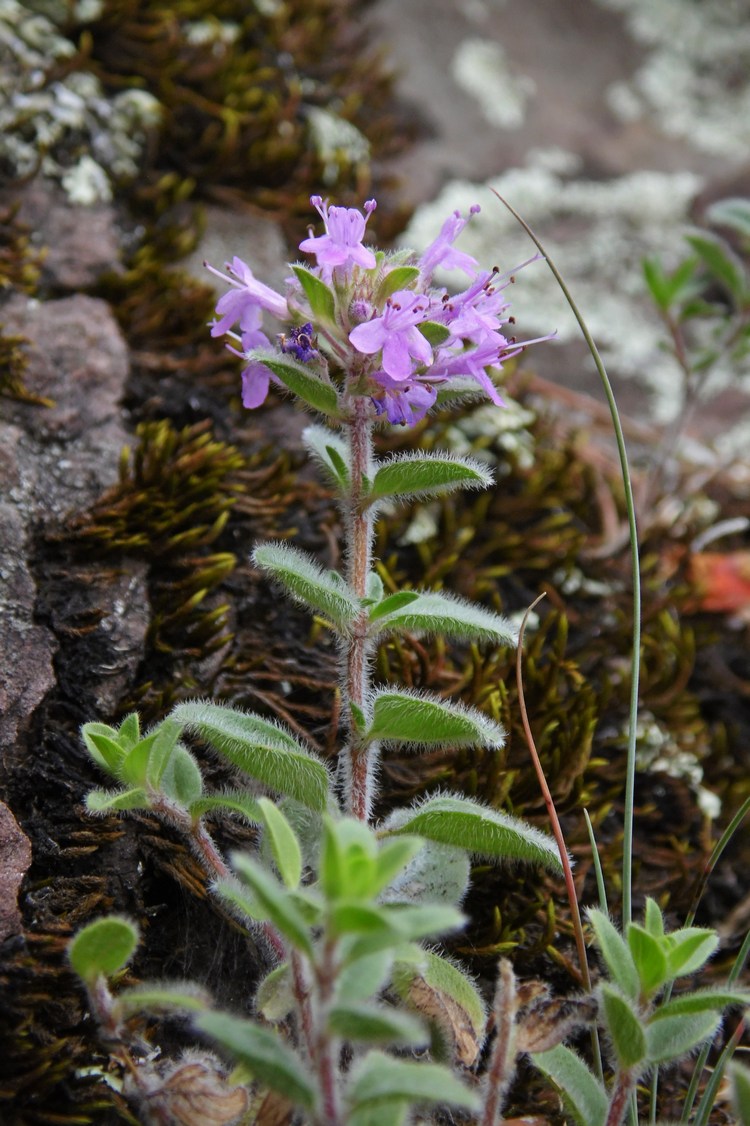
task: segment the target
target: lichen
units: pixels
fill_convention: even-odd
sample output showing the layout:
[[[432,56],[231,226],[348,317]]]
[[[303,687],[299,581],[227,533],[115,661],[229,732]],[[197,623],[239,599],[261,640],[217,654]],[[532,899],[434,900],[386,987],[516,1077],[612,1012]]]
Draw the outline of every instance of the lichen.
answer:
[[[82,67],[75,42],[48,17],[12,0],[4,0],[0,15],[0,40],[7,48],[0,58],[0,169],[7,180],[22,181],[39,173],[62,183],[72,203],[89,204],[112,199],[114,184],[133,179],[138,173],[144,150],[160,118],[156,100],[142,91],[124,91],[107,98],[96,76]],[[81,7],[65,12],[65,18],[81,17]]]

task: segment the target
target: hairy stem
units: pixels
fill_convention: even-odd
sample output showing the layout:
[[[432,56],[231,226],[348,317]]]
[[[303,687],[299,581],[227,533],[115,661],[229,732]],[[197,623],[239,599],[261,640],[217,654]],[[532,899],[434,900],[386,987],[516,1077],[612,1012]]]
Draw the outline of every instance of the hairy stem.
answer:
[[[320,1087],[322,1108],[321,1123],[325,1126],[339,1126],[341,1119],[339,1092],[337,1081],[337,1057],[339,1048],[335,1039],[330,1034],[327,1027],[327,1013],[333,994],[336,976],[335,941],[329,938],[323,943],[320,962],[316,969],[317,989],[318,995],[316,1007],[316,1014],[319,1025],[315,1047],[315,1062]]]
[[[615,1082],[611,1097],[605,1126],[621,1126],[635,1090],[636,1076],[635,1071],[625,1070],[619,1070],[616,1075]]]
[[[365,503],[365,478],[370,476],[372,461],[372,423],[370,402],[360,395],[352,398],[350,421],[351,481],[347,515],[347,542],[348,580],[358,597],[365,598],[371,565],[373,526],[372,510]],[[350,709],[349,722],[351,736],[347,751],[349,761],[343,773],[347,783],[346,803],[349,813],[366,822],[370,816],[372,760],[376,751],[357,737],[356,725]],[[344,653],[344,682],[348,704],[365,711],[369,692],[369,655],[371,643],[367,636],[368,614],[363,610],[346,645]]]
[[[518,1005],[515,976],[510,963],[507,959],[501,959],[499,969],[499,979],[497,984],[493,1011],[496,1028],[496,1038],[486,1078],[484,1109],[481,1120],[481,1126],[501,1126],[503,1098],[515,1070],[514,1031]]]

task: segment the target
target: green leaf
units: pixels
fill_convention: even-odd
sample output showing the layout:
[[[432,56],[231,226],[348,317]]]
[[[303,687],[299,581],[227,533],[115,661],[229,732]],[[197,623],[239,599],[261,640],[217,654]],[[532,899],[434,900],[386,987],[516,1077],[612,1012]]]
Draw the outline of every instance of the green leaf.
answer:
[[[355,818],[344,818],[335,821],[326,817],[324,821],[319,868],[320,884],[326,897],[332,901],[340,899],[370,898],[375,894],[374,885],[377,871],[376,864],[377,842],[373,832],[367,825]]]
[[[686,236],[687,240],[700,257],[707,271],[728,291],[738,306],[742,304],[747,294],[747,279],[742,262],[727,243],[719,236],[706,232],[699,232]]]
[[[685,1013],[717,1012],[731,1006],[750,1006],[750,991],[740,991],[717,987],[690,992],[673,997],[668,1001],[660,1005],[655,1014],[653,1019],[663,1019]]]
[[[750,239],[750,199],[742,197],[731,197],[713,203],[705,211],[706,220],[715,225],[730,227],[746,238]]]
[[[383,842],[378,851],[373,882],[373,894],[378,894],[391,884],[395,877],[402,872],[417,854],[423,849],[425,842],[418,837],[403,837]]]
[[[376,605],[372,607],[369,613],[369,619],[371,623],[386,615],[391,613],[417,600],[420,596],[417,592],[411,591],[402,591],[389,596],[383,599]]]
[[[161,780],[161,790],[187,810],[202,796],[203,781],[201,772],[194,758],[184,746],[177,744],[169,758]]]
[[[139,931],[136,923],[127,917],[114,915],[98,919],[87,925],[74,936],[68,947],[68,955],[74,971],[89,985],[93,984],[100,975],[111,977],[127,964],[138,946]]]
[[[663,985],[669,976],[666,956],[662,943],[644,928],[632,922],[627,929],[627,942],[639,976],[642,994],[648,998]]]
[[[120,725],[118,732],[118,741],[123,748],[130,749],[140,740],[140,726],[139,717],[137,711],[127,715]]]
[[[217,880],[215,886],[216,892],[219,896],[241,919],[243,923],[264,922],[268,921],[269,916],[262,906],[259,900],[249,888],[245,887],[236,878],[230,878]]]
[[[377,635],[388,632],[415,632],[421,634],[437,634],[458,639],[473,640],[488,644],[515,646],[517,642],[517,631],[508,620],[483,608],[442,593],[428,591],[417,592],[418,598],[378,619],[373,633]]]
[[[504,730],[479,711],[467,708],[455,702],[447,703],[416,692],[395,692],[383,690],[375,694],[372,721],[366,736],[368,740],[389,743],[410,744],[423,748],[446,746],[483,746],[498,748],[504,745]]]
[[[734,1060],[729,1066],[729,1071],[732,1088],[732,1101],[733,1107],[739,1119],[739,1126],[750,1126],[750,1070]]]
[[[664,925],[664,919],[661,911],[655,900],[648,896],[645,903],[644,924],[647,931],[653,936],[657,938],[661,937],[665,934]]]
[[[381,902],[432,902],[445,903],[458,906],[462,903],[470,885],[470,862],[468,853],[464,849],[422,839],[422,848],[408,863],[402,872],[396,876],[381,895]],[[408,811],[401,811],[408,815]]]
[[[385,908],[359,900],[341,898],[330,908],[329,923],[332,932],[338,936],[349,935],[368,935],[389,936],[395,941],[401,941],[401,931],[394,925]]]
[[[132,786],[145,787],[147,783],[148,765],[152,747],[157,735],[157,730],[135,745],[125,756],[121,762],[118,771],[118,776],[121,781]]]
[[[375,475],[368,500],[378,500],[384,497],[398,496],[404,499],[420,498],[449,493],[461,489],[488,488],[493,482],[493,476],[490,470],[473,458],[453,456],[448,454],[429,454],[420,452],[395,456],[380,466]]]
[[[307,298],[314,321],[320,321],[333,322],[335,318],[335,300],[333,292],[320,278],[305,267],[300,265],[293,265],[292,269],[301,284]]]
[[[321,413],[334,418],[340,416],[337,393],[334,387],[315,374],[315,369],[294,360],[288,355],[260,348],[250,350],[244,354],[246,360],[262,363],[298,398]]]
[[[690,256],[680,263],[676,269],[670,274],[665,273],[659,261],[655,259],[646,259],[643,264],[644,274],[651,296],[658,308],[664,313],[677,306],[682,305],[701,292],[702,284],[697,271],[699,260],[696,256]],[[682,316],[688,311],[682,308]]]
[[[289,893],[252,858],[244,854],[234,853],[232,857],[232,864],[243,882],[249,886],[255,898],[269,919],[280,933],[289,939],[294,947],[310,956],[312,955],[312,942],[309,930],[306,922]]]
[[[403,939],[412,941],[430,936],[435,936],[460,929],[465,925],[466,918],[460,910],[446,904],[417,904],[395,903],[384,905],[383,909],[386,913],[390,925],[401,934]]]
[[[273,969],[261,982],[256,992],[255,1001],[255,1009],[267,1020],[271,1022],[283,1021],[294,1010],[295,1000],[292,984],[289,964],[285,962]]]
[[[419,1063],[395,1058],[378,1051],[370,1051],[356,1067],[348,1090],[348,1100],[353,1110],[368,1107],[376,1107],[406,1100],[410,1104],[444,1104],[469,1111],[479,1111],[481,1104],[480,1097],[457,1080],[447,1068],[431,1063]]]
[[[719,945],[719,937],[716,931],[706,928],[686,927],[667,935],[668,944],[667,955],[669,972],[672,978],[689,975],[700,969],[713,954]]]
[[[211,1007],[212,999],[208,993],[193,982],[157,982],[138,986],[118,992],[116,1000],[117,1006],[126,1014],[144,1011],[180,1010],[196,1012],[206,1011]]]
[[[126,811],[141,808],[149,808],[149,800],[144,789],[135,788],[134,789],[113,791],[93,790],[86,795],[85,803],[88,811],[93,814],[101,814],[109,812]]]
[[[366,1000],[379,993],[388,980],[393,962],[392,950],[386,948],[373,952],[347,964],[336,976],[336,995],[342,1001],[350,1004]]]
[[[329,794],[329,780],[326,768],[281,727],[254,715],[218,705],[196,701],[177,705],[171,714],[185,728],[193,731],[236,766],[271,789],[290,796],[309,808],[320,811],[326,808]]]
[[[96,763],[107,773],[117,777],[120,764],[125,756],[127,748],[119,741],[119,733],[108,725],[96,722],[91,722],[81,726],[81,735],[87,750]]]
[[[415,1047],[425,1046],[429,1041],[429,1037],[422,1022],[407,1014],[381,1006],[359,1002],[352,1004],[336,1002],[329,1011],[328,1024],[333,1033],[348,1041],[364,1041],[373,1044],[392,1044]]]
[[[392,1100],[387,1103],[373,1106],[365,1106],[349,1113],[346,1126],[407,1126],[407,1122],[411,1121],[409,1113],[409,1105],[407,1101]]]
[[[266,831],[265,837],[282,880],[288,888],[294,889],[299,885],[302,871],[302,859],[300,846],[296,836],[285,816],[269,799],[262,797],[258,801],[258,806],[261,812]]]
[[[262,1083],[283,1095],[295,1104],[311,1112],[315,1104],[315,1086],[307,1075],[302,1060],[271,1031],[251,1022],[220,1012],[207,1012],[199,1015],[194,1022],[197,1028],[210,1036],[224,1047]]]
[[[303,431],[302,438],[306,447],[323,468],[334,485],[341,489],[347,489],[349,485],[349,471],[347,465],[350,456],[347,442],[329,428],[321,425],[313,424]]]
[[[518,819],[483,806],[466,798],[454,796],[441,796],[428,799],[414,809],[398,812],[387,819],[383,827],[388,833],[415,834],[430,840],[460,848],[468,852],[491,858],[506,858],[541,864],[554,871],[562,871],[557,845],[553,838]]]
[[[690,1013],[683,1012],[678,1015],[661,1017],[657,1012],[645,1029],[647,1059],[652,1064],[661,1064],[679,1059],[713,1037],[721,1022],[721,1017],[715,1013],[706,1012]]]
[[[416,326],[429,343],[433,348],[438,347],[446,341],[450,335],[450,331],[447,326],[433,321],[422,321]]]
[[[393,267],[384,275],[377,288],[374,303],[378,308],[394,293],[398,291],[411,288],[412,284],[418,279],[420,272],[418,267],[406,265]]]
[[[256,799],[246,792],[242,791],[228,791],[200,797],[189,806],[189,813],[195,819],[203,816],[207,813],[218,812],[225,812],[236,813],[252,824],[262,824],[262,816]]]
[[[640,985],[638,973],[629,948],[623,937],[605,914],[598,909],[590,908],[587,913],[596,937],[597,944],[611,976],[627,996],[634,1000],[638,998]]]
[[[168,718],[160,724],[155,733],[155,737],[151,747],[146,770],[146,781],[149,787],[158,790],[161,782],[171,758],[176,749],[181,729],[179,724],[173,718]]]
[[[555,1084],[563,1098],[566,1106],[574,1116],[578,1126],[605,1126],[608,1109],[608,1097],[602,1085],[594,1076],[580,1057],[567,1047],[560,1045],[547,1051],[533,1054],[531,1058],[535,1066]]]
[[[342,634],[348,636],[361,613],[361,606],[358,598],[343,578],[335,572],[326,571],[304,552],[285,544],[266,544],[255,549],[253,556],[254,562],[281,584],[292,597],[314,611],[321,613],[336,625]]]
[[[380,603],[384,597],[384,584],[379,574],[375,571],[371,571],[368,575],[366,585],[366,595],[368,603]]]
[[[646,1035],[639,1016],[634,1010],[630,1001],[621,992],[604,983],[601,987],[601,1008],[611,1042],[620,1067],[627,1070],[638,1066],[645,1058],[647,1054]]]

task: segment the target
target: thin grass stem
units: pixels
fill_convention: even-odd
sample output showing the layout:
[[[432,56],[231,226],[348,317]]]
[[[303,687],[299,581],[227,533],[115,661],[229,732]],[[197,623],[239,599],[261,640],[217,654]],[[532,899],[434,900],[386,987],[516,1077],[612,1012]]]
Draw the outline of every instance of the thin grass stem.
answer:
[[[602,383],[609,408],[616,441],[626,504],[632,565],[633,609],[631,680],[623,835],[622,887],[622,910],[623,928],[632,921],[632,865],[636,745],[639,692],[641,632],[641,590],[638,537],[633,490],[623,430],[613,390],[603,362],[585,321],[559,271],[536,234],[508,202],[495,190],[491,189],[500,201],[516,219],[543,255],[577,321],[595,364]]]

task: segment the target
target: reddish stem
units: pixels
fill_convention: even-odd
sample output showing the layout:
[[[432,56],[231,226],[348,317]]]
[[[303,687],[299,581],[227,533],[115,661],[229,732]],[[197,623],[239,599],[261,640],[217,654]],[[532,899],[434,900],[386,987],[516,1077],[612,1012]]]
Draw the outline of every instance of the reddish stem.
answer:
[[[635,1085],[635,1073],[627,1070],[617,1072],[606,1121],[606,1126],[621,1126],[630,1102]]]
[[[350,420],[351,481],[347,516],[348,548],[348,581],[359,598],[365,598],[372,561],[373,520],[371,510],[365,502],[365,478],[370,476],[372,461],[372,423],[370,402],[360,395],[352,398],[352,411]],[[355,721],[349,712],[350,742],[344,753],[348,755],[348,769],[343,772],[349,790],[346,796],[347,806],[352,815],[367,822],[370,813],[372,761],[376,752],[372,745],[363,743],[357,738]],[[368,615],[364,610],[355,624],[345,652],[345,688],[348,702],[365,712],[369,688],[369,658],[371,643],[367,635]]]

